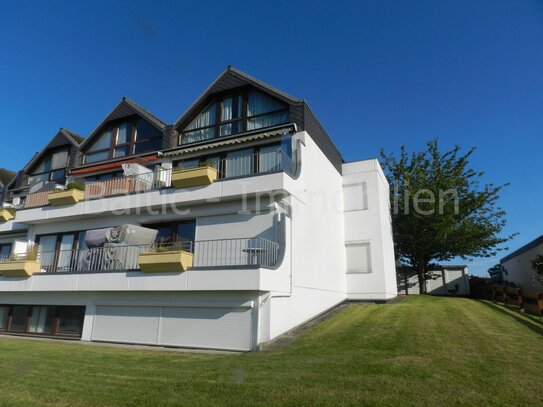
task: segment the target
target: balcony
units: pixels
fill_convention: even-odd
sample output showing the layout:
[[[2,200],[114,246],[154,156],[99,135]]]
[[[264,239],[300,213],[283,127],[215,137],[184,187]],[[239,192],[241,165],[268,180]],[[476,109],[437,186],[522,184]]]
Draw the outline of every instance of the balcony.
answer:
[[[271,269],[275,267],[279,258],[279,244],[266,239],[256,237],[252,238],[212,240],[190,242],[182,242],[166,248],[164,252],[159,245],[133,245],[107,244],[103,247],[71,250],[59,250],[48,252],[38,252],[37,259],[41,266],[32,274],[83,273],[120,272],[141,271],[139,262],[141,253],[171,253],[175,251],[181,251],[192,254],[193,259],[191,269],[223,269],[262,268]],[[21,262],[25,260],[25,255],[20,256],[0,257],[0,266],[15,261]]]
[[[263,153],[228,158],[206,162],[206,166],[214,168],[217,172],[217,181],[237,179],[259,175],[263,175],[283,172],[290,175],[294,173],[293,159],[283,151],[275,151]],[[152,191],[156,191],[175,188],[172,184],[172,175],[176,170],[157,168],[155,171],[139,175],[118,177],[106,180],[96,181],[78,180],[85,183],[85,202],[104,198],[129,195]],[[49,206],[49,191],[43,191],[29,194],[18,209],[28,209]],[[183,170],[194,170],[199,166],[184,166]]]

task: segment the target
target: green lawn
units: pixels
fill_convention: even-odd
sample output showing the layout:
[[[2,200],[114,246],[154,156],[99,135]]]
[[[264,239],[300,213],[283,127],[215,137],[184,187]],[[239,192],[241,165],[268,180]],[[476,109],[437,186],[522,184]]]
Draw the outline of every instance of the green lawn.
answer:
[[[239,354],[202,354],[135,350],[81,345],[76,343],[47,342],[0,338],[0,406],[6,406],[188,406],[229,405],[233,406],[282,405],[300,406],[333,405],[439,406],[448,405],[536,406],[543,404],[543,325],[534,318],[524,318],[513,312],[488,303],[452,298],[410,297],[401,303],[388,305],[352,305],[336,316],[312,329],[292,344],[279,351]]]

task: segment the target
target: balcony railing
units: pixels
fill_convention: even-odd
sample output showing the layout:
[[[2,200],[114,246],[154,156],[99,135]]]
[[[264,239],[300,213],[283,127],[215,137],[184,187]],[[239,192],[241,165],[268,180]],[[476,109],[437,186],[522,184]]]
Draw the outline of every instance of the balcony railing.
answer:
[[[292,157],[282,151],[274,151],[263,153],[253,154],[208,161],[207,165],[214,167],[218,172],[218,179],[230,179],[283,171],[290,174],[294,172]],[[139,175],[118,177],[99,181],[86,181],[82,180],[85,184],[85,200],[89,200],[121,195],[126,195],[171,187],[172,169],[157,168],[155,171]],[[26,199],[19,209],[25,209],[39,207],[48,205],[48,190],[27,195]],[[187,166],[182,169],[189,169],[197,166]]]
[[[180,242],[175,244],[173,248],[165,248],[160,250],[182,250],[193,253],[193,268],[222,268],[253,267],[274,268],[279,258],[279,244],[269,240],[257,237],[249,238]],[[81,249],[38,252],[37,259],[41,264],[41,273],[85,273],[115,271],[136,271],[140,269],[138,259],[140,254],[157,250],[157,245],[132,245],[106,244],[105,247]],[[12,255],[11,259],[24,259],[24,255],[17,257]],[[5,255],[0,261],[7,261],[11,257]]]

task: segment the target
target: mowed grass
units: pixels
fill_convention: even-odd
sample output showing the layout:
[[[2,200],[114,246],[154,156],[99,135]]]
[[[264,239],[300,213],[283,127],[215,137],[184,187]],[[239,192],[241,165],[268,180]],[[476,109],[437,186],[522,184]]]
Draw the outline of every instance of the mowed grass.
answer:
[[[382,305],[352,305],[336,316],[312,329],[292,344],[278,351],[240,354],[200,354],[86,346],[76,343],[48,342],[0,338],[0,406],[264,406],[275,405],[306,406],[332,405],[425,406],[482,406],[543,406],[543,326],[537,319],[523,317],[509,310],[488,303],[466,299],[421,297],[413,296],[398,304]]]

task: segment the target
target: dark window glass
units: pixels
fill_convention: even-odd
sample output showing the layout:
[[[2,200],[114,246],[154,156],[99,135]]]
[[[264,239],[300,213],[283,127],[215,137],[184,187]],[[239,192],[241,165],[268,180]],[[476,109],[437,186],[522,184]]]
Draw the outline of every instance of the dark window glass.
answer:
[[[17,305],[12,307],[11,320],[9,331],[19,333],[26,333],[27,318],[29,314],[29,306],[21,306]]]
[[[184,222],[180,223],[177,227],[177,235],[176,240],[179,241],[190,241],[194,242],[195,238],[195,234],[196,222],[194,221],[187,221],[189,222]]]
[[[109,150],[106,150],[108,151],[104,151],[95,153],[90,153],[85,156],[85,163],[91,163],[101,161],[108,159],[110,154]]]
[[[59,169],[61,170],[56,170],[51,173],[51,181],[59,181],[64,179],[65,177],[65,170],[63,169]]]
[[[9,316],[9,306],[5,306],[1,305],[0,308],[0,331],[5,331],[7,327],[7,323]]]
[[[114,158],[121,157],[129,155],[129,146],[122,146],[124,147],[119,147],[115,148],[114,153]]]
[[[135,144],[135,154],[159,150],[162,148],[162,139],[160,138],[155,138],[157,139],[153,139],[143,142],[139,142]]]
[[[6,258],[10,255],[12,246],[11,244],[1,244],[0,247],[0,259],[5,258]]]
[[[85,307],[62,306],[57,308],[58,326],[58,331],[57,331],[59,335],[69,335],[80,336],[82,332],[85,312]]]
[[[144,226],[158,231],[157,240],[164,239],[170,242],[187,241],[194,241],[195,237],[196,221],[194,220],[188,220],[190,221],[174,222],[151,225],[146,225]]]

